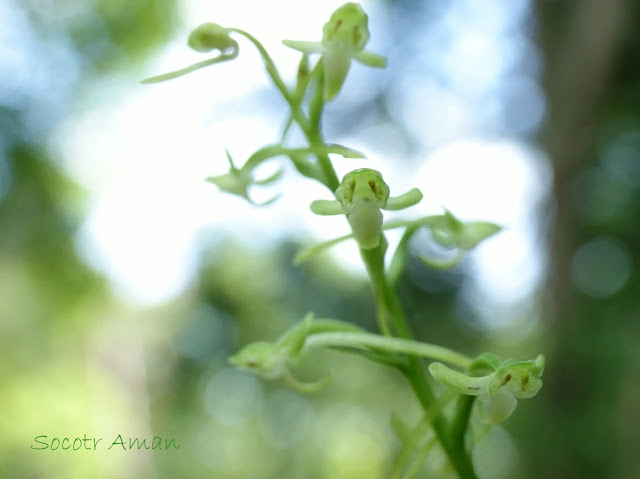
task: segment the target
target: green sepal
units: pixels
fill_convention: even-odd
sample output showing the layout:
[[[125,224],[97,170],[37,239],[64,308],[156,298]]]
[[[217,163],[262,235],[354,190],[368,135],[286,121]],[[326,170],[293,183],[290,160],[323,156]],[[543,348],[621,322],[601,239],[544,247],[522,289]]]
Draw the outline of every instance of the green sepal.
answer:
[[[344,214],[342,208],[341,203],[336,200],[315,200],[311,203],[310,208],[312,212],[318,215],[325,216],[331,216],[340,215]]]
[[[499,369],[503,362],[498,356],[490,352],[486,352],[481,354],[474,359],[468,368],[468,372],[473,376],[481,375],[479,373],[485,373],[483,374],[492,373]]]

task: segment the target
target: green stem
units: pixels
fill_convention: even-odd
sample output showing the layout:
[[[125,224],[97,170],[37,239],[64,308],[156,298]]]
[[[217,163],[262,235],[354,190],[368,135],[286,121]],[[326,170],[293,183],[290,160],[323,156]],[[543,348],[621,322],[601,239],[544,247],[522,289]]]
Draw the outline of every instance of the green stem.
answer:
[[[330,159],[327,154],[318,154],[317,157],[326,180],[325,184],[334,194],[340,184],[340,182],[334,169]],[[319,146],[324,144],[321,135],[318,131],[304,130],[303,128],[303,132],[310,143],[312,147]]]
[[[313,95],[310,102],[309,109],[309,115],[311,126],[314,131],[320,132],[321,130],[320,120],[324,106],[324,63],[321,58],[318,62],[312,73],[312,76],[315,80],[315,85]]]
[[[410,472],[406,474],[401,474],[407,468],[412,455],[414,454],[420,443],[427,435],[431,428],[431,424],[426,414],[405,440],[401,449],[391,474],[392,479],[402,479],[410,476]],[[429,437],[427,440],[422,452],[426,449],[427,453],[436,441],[436,437]],[[416,462],[420,461],[421,466],[426,458],[421,458],[420,455]]]
[[[264,47],[254,36],[243,30],[235,28],[230,28],[229,30],[237,33],[248,39],[258,50],[263,60],[268,74],[279,91],[287,102],[292,108],[292,113],[296,111],[300,112],[299,108],[294,108],[296,101],[294,94],[290,92],[279,73],[272,59]],[[296,118],[297,121],[302,119],[306,126],[307,121],[306,118]]]
[[[455,449],[465,451],[464,439],[465,433],[467,429],[475,398],[474,396],[463,394],[459,394],[457,400],[456,407],[451,426],[450,433],[451,442]]]
[[[313,125],[301,110],[294,94],[288,89],[269,54],[263,46],[257,39],[247,32],[241,29],[231,28],[230,30],[246,37],[258,50],[263,59],[267,73],[288,104],[291,110],[293,118],[300,128],[312,147],[324,145],[321,135],[318,120],[317,124]],[[325,177],[325,184],[333,194],[339,185],[339,181],[336,173],[327,154],[318,154],[317,157]]]
[[[424,410],[430,419],[437,436],[453,467],[461,479],[477,479],[470,457],[457,441],[453,441],[450,434],[451,428],[446,418],[440,413],[433,414],[433,410],[436,400],[432,389],[426,377],[422,362],[417,356],[409,355],[406,366],[398,369],[405,375]],[[384,269],[384,257],[387,245],[385,237],[381,235],[380,245],[374,249],[366,250],[361,250],[361,256],[367,268],[376,296],[380,296],[390,314],[394,327],[401,339],[413,340],[413,336],[405,317],[395,290],[390,285]],[[454,417],[454,423],[458,420]]]

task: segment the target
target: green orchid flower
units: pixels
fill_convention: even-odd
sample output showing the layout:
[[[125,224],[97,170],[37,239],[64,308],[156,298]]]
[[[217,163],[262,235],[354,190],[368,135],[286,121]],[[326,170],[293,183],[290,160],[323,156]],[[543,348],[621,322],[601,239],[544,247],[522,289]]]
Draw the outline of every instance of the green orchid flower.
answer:
[[[381,210],[396,210],[403,209],[416,204],[422,199],[423,195],[417,188],[397,197],[389,197],[390,191],[381,174],[376,170],[364,168],[352,171],[345,176],[335,193],[336,200],[316,200],[311,205],[311,210],[318,215],[334,215],[345,214],[351,226],[353,234],[361,249],[373,249],[379,245],[383,227],[383,215]]]
[[[283,44],[305,54],[316,53],[321,53],[324,70],[324,101],[330,101],[336,96],[342,87],[353,60],[368,66],[382,68],[386,67],[386,57],[364,50],[369,39],[368,18],[360,4],[349,2],[338,8],[331,16],[329,21],[324,25],[322,42],[284,40]]]
[[[276,196],[262,203],[256,203],[249,197],[248,190],[251,185],[267,185],[272,183],[279,179],[283,170],[279,170],[275,173],[267,178],[260,180],[254,180],[251,174],[252,168],[237,168],[234,164],[233,160],[229,152],[225,150],[230,167],[229,173],[213,177],[206,178],[206,181],[214,184],[222,191],[231,194],[242,197],[250,203],[257,206],[265,206],[274,202],[278,197]]]
[[[218,51],[219,55],[210,59],[199,62],[178,70],[145,79],[141,83],[146,84],[157,83],[166,81],[177,78],[192,72],[211,65],[231,60],[237,57],[239,52],[239,45],[229,34],[234,30],[225,28],[215,23],[204,23],[192,31],[188,38],[187,44],[194,50],[204,53],[214,50]]]
[[[263,341],[251,343],[229,358],[229,362],[237,367],[253,372],[267,379],[276,379],[284,376],[289,367],[299,356],[309,331],[310,325],[314,315],[308,314],[302,321],[293,327],[283,336],[273,343]]]
[[[511,359],[503,361],[497,356],[491,353],[485,353],[474,360],[467,369],[468,374],[460,372],[438,362],[430,363],[429,370],[435,380],[462,394],[479,396],[478,411],[481,420],[487,424],[494,425],[502,422],[512,415],[517,405],[517,398],[521,399],[534,397],[542,387],[541,377],[544,370],[545,363],[544,356],[540,355],[534,360],[520,361]]]
[[[447,248],[455,248],[455,253],[453,257],[445,260],[434,260],[423,256],[419,256],[420,260],[429,267],[440,270],[446,270],[455,267],[462,259],[466,252],[476,247],[479,243],[501,231],[502,227],[490,222],[475,221],[471,222],[463,222],[457,218],[449,211],[445,209],[445,212],[440,219],[431,225],[431,234],[435,242]]]
[[[294,325],[273,343],[261,341],[248,344],[235,354],[228,358],[229,363],[241,369],[254,373],[265,379],[270,380],[284,379],[290,386],[302,392],[314,392],[324,387],[328,381],[328,377],[314,382],[301,382],[293,376],[290,369],[298,363],[305,353],[303,349],[310,334],[326,331],[360,331],[357,327],[348,323],[332,320],[326,320],[314,321],[313,313],[308,313],[301,322]]]
[[[449,211],[445,210],[443,221],[432,229],[432,236],[435,241],[441,245],[447,247],[456,247],[462,250],[471,250],[484,240],[500,231],[501,227],[493,223],[477,221],[464,223],[458,219]]]

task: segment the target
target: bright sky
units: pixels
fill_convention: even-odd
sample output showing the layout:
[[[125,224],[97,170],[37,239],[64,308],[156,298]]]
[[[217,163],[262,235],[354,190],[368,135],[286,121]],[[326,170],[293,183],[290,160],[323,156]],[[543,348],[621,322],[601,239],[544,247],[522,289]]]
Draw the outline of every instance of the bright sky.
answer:
[[[132,84],[130,78],[113,79],[96,86],[104,100],[60,125],[54,140],[68,172],[87,189],[91,197],[90,214],[77,243],[87,261],[110,278],[117,292],[125,299],[139,305],[156,305],[179,295],[194,277],[199,242],[204,236],[229,234],[254,247],[268,247],[290,235],[313,243],[349,232],[344,218],[315,217],[307,208],[313,199],[330,198],[329,192],[288,170],[282,182],[265,190],[264,197],[283,191],[281,199],[270,207],[257,209],[203,181],[205,177],[226,172],[225,147],[239,163],[259,147],[277,140],[284,116],[249,101],[257,90],[269,87],[260,59],[241,38],[241,55],[234,62],[209,68],[170,82],[149,86]],[[549,177],[544,157],[514,137],[491,136],[492,128],[506,122],[518,133],[536,128],[544,112],[544,100],[534,80],[523,74],[519,82],[506,75],[521,62],[528,44],[520,37],[521,51],[503,40],[527,11],[528,2],[481,2],[460,0],[433,29],[441,44],[436,56],[425,53],[425,67],[438,72],[434,80],[423,70],[407,71],[404,82],[392,91],[391,114],[411,123],[412,132],[423,141],[424,150],[415,158],[406,158],[390,144],[377,149],[357,138],[329,138],[364,152],[368,161],[342,160],[338,165],[339,174],[364,166],[380,169],[395,195],[417,186],[426,194],[423,203],[396,216],[409,217],[438,213],[445,207],[465,220],[491,220],[506,226],[503,233],[480,247],[473,257],[477,292],[497,303],[510,303],[528,296],[541,278],[543,264],[533,222],[535,205],[548,194]],[[214,2],[192,0],[181,2],[184,31],[149,64],[148,76],[179,68],[204,58],[184,46],[188,30],[206,21],[243,28],[262,40],[285,76],[292,78],[299,56],[279,43],[282,38],[319,40],[323,24],[340,1],[298,2],[294,0]],[[373,2],[365,3],[373,39],[386,29],[385,14]],[[354,244],[336,248],[335,252],[348,269],[361,270]],[[528,99],[515,109],[495,98],[501,91]],[[384,50],[384,41],[374,42],[372,48],[389,55],[392,69],[394,57]],[[356,66],[349,92],[357,93],[358,71]]]

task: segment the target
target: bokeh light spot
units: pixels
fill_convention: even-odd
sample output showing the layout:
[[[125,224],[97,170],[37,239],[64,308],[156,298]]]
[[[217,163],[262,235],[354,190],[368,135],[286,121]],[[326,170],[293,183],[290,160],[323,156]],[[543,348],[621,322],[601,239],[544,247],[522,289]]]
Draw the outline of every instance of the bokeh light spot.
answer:
[[[618,241],[612,238],[603,237],[587,242],[576,251],[572,259],[571,270],[572,278],[575,285],[579,290],[588,295],[597,298],[606,298],[618,292],[629,279],[631,271],[631,258],[625,247]]]
[[[214,418],[224,424],[233,424],[245,421],[258,411],[262,401],[262,391],[261,384],[255,376],[234,369],[226,368],[215,374],[207,384],[204,391],[203,399],[207,412]]]

